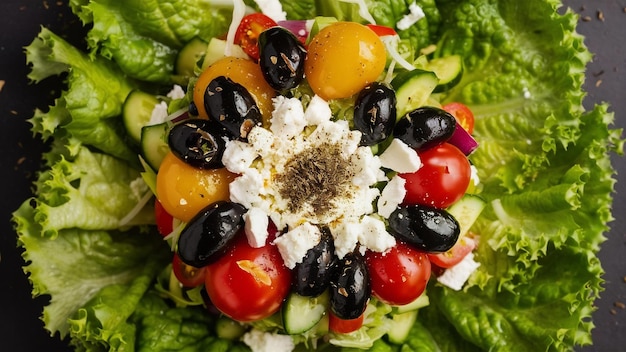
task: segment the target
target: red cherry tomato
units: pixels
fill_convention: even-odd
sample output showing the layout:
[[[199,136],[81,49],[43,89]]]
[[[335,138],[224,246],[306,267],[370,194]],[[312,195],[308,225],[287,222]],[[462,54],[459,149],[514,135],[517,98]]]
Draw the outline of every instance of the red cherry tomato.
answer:
[[[235,33],[234,43],[240,45],[245,53],[249,55],[253,60],[258,61],[259,59],[259,50],[257,42],[260,34],[265,30],[272,27],[277,26],[277,23],[269,17],[261,13],[255,13],[244,16]]]
[[[357,318],[353,319],[342,319],[338,317],[333,313],[329,310],[329,328],[332,332],[345,334],[350,333],[359,329],[363,325],[364,317],[364,313]]]
[[[172,264],[172,268],[175,276],[181,284],[185,287],[196,287],[204,283],[205,279],[205,274],[206,272],[205,267],[199,268],[194,267],[183,262],[175,252],[174,254]]]
[[[441,253],[428,253],[428,257],[431,263],[441,268],[449,268],[457,264],[468,254],[476,247],[476,243],[471,237],[465,236],[460,239],[457,242],[451,249],[445,252]]]
[[[172,233],[174,225],[173,224],[174,220],[173,216],[166,211],[161,202],[157,199],[155,199],[154,208],[156,225],[158,231],[162,236],[166,236]]]
[[[398,35],[396,31],[392,28],[387,26],[374,24],[366,24],[367,27],[374,31],[379,37],[386,36],[392,35],[390,36]]]
[[[405,204],[419,204],[431,206],[442,209],[446,208],[461,198],[467,189],[471,178],[471,169],[470,164],[466,156],[456,147],[448,143],[443,143],[419,153],[420,158],[422,162],[422,167],[413,173],[400,174],[399,176],[406,180],[405,188],[407,192],[404,201]]]
[[[291,281],[291,272],[284,266],[282,258],[276,246],[269,244],[260,248],[254,248],[249,245],[245,236],[241,232],[228,252],[214,263],[208,265],[206,274],[205,287],[211,301],[221,312],[235,320],[245,322],[262,319],[270,316],[279,310],[283,301],[289,292]]]
[[[426,253],[417,250],[401,242],[399,242],[387,252],[383,253],[368,251],[366,255],[366,261],[369,271],[373,294],[383,302],[393,305],[404,305],[412,302],[420,296],[425,289],[431,274],[431,266]]]
[[[452,102],[442,106],[442,109],[446,111],[455,117],[457,121],[468,133],[472,134],[474,129],[474,125],[475,119],[473,114],[471,110],[465,105],[461,103],[457,102]]]

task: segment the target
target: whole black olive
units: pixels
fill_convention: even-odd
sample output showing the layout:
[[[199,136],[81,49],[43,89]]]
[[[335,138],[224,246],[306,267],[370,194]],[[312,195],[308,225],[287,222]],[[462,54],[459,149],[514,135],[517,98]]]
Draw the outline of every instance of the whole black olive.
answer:
[[[456,119],[449,113],[439,108],[433,107],[420,107],[408,113],[397,121],[393,131],[394,137],[399,139],[411,147],[418,150],[424,150],[448,140],[453,134],[456,127]]]
[[[253,97],[244,86],[233,81],[229,78],[224,76],[219,76],[212,80],[208,85],[204,95],[204,105],[210,119],[220,124],[226,132],[236,139],[246,139],[249,131],[256,125],[260,125],[262,121],[262,116],[258,106]]]
[[[204,266],[213,262],[226,252],[228,244],[235,238],[237,234],[245,225],[243,216],[247,210],[241,205],[236,203],[223,201],[218,201],[206,207],[190,220],[181,232],[177,244],[177,252],[180,258],[184,263],[199,268]]]
[[[298,263],[293,270],[294,274],[293,288],[296,293],[302,296],[315,297],[320,295],[329,287],[332,274],[338,259],[335,254],[334,240],[332,236],[327,228],[321,228],[321,238],[319,244],[308,250],[301,263]]]
[[[224,167],[221,160],[225,147],[225,142],[220,133],[220,129],[215,122],[204,119],[189,119],[175,125],[170,131],[168,138],[168,142],[170,149],[175,156],[192,166],[203,169],[219,168]]]
[[[367,86],[361,91],[357,97],[354,108],[354,124],[356,129],[362,132],[361,145],[365,146],[369,146],[377,144],[383,141],[392,133],[396,120],[396,98],[394,90],[387,86],[381,83],[376,82]]]
[[[371,285],[367,268],[364,258],[357,251],[346,255],[336,263],[337,268],[334,272],[331,279],[330,296],[330,306],[333,313],[338,317],[342,319],[357,319],[365,310],[368,302],[371,296]]]
[[[400,240],[403,241],[416,248],[428,252],[444,252],[450,249],[457,242],[460,232],[460,226],[456,219],[449,213],[446,210],[422,205],[411,205],[407,206],[400,206],[389,216],[389,223],[390,233]]]
[[[278,26],[263,31],[259,36],[258,41],[260,54],[259,59],[259,64],[265,79],[271,87],[277,90],[287,90],[295,87],[304,79],[304,63],[307,52],[301,42],[288,30]]]

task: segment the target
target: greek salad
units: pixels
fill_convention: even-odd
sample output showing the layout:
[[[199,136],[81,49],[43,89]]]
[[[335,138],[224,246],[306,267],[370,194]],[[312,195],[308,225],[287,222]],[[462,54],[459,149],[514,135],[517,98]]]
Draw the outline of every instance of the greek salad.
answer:
[[[46,329],[67,338],[79,350],[230,350],[277,351],[342,349],[391,350],[567,350],[590,342],[592,304],[600,290],[602,269],[595,256],[611,217],[612,169],[608,153],[621,150],[620,131],[610,129],[612,115],[604,105],[587,112],[582,106],[584,68],[590,56],[575,29],[575,15],[557,11],[560,2],[535,0],[524,5],[482,1],[419,1],[408,3],[361,1],[193,1],[149,4],[102,0],[71,2],[73,11],[88,27],[86,54],[45,28],[26,50],[32,81],[67,72],[67,89],[47,111],[37,110],[31,121],[35,133],[52,144],[36,184],[36,193],[13,214],[35,293],[52,295],[43,315]],[[519,19],[517,5],[535,9]]]

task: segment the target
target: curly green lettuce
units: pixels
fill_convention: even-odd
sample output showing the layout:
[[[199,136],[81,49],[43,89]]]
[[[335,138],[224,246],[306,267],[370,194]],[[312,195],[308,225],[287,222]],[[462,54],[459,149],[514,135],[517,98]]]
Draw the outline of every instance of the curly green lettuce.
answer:
[[[376,307],[369,330],[340,341],[344,346],[368,346],[375,351],[563,351],[591,343],[593,301],[600,295],[603,271],[596,254],[610,223],[614,172],[609,156],[622,150],[621,130],[612,129],[613,115],[604,104],[587,111],[583,108],[585,69],[591,55],[576,30],[576,15],[570,11],[558,11],[561,4],[555,0],[530,0],[523,2],[476,0],[417,0],[427,16],[399,34],[417,56],[422,49],[435,45],[434,57],[457,54],[464,58],[464,74],[459,84],[437,97],[443,102],[460,101],[470,106],[476,117],[475,136],[482,146],[470,157],[480,174],[482,195],[489,204],[472,230],[481,236],[475,257],[481,264],[462,291],[455,291],[432,281],[428,289],[431,305],[421,308],[408,340],[402,346],[389,343],[376,328],[387,324],[385,316],[388,306]],[[196,307],[178,307],[159,296],[153,280],[168,263],[167,243],[143,230],[151,215],[138,212],[131,224],[125,215],[137,208],[137,186],[136,155],[114,123],[127,93],[138,84],[157,91],[174,82],[173,60],[183,44],[195,36],[206,39],[227,29],[230,13],[211,1],[151,1],[73,0],[72,9],[91,29],[88,36],[90,54],[84,54],[45,29],[27,49],[33,81],[68,71],[68,89],[46,113],[38,111],[32,121],[36,134],[53,141],[53,152],[46,154],[47,164],[36,185],[36,195],[13,214],[25,255],[36,295],[49,294],[53,299],[43,312],[47,330],[67,336],[78,349],[107,349],[116,351],[205,350],[247,349],[241,342],[218,339],[215,334],[213,318]],[[322,0],[284,1],[282,6],[290,19],[304,19],[320,15],[363,22],[363,18],[356,3]],[[377,23],[394,27],[415,1],[385,0],[364,0]],[[67,253],[67,257],[47,254]]]

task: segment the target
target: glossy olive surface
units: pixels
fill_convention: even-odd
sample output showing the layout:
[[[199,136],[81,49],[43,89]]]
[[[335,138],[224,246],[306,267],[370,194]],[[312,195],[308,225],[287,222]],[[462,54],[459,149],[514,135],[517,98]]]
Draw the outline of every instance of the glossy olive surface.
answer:
[[[243,216],[247,210],[241,205],[236,203],[224,201],[218,201],[208,206],[197,214],[185,227],[182,231],[178,240],[177,248],[177,252],[181,260],[187,264],[196,267],[202,267],[215,261],[226,252],[229,243],[235,238],[237,234],[245,226]]]
[[[452,248],[457,241],[460,233],[460,227],[456,219],[449,213],[445,210],[427,206],[417,205],[402,206],[398,207],[389,217],[389,223],[390,233],[400,240],[418,249],[428,252],[444,252]]]
[[[364,312],[371,295],[371,285],[365,259],[358,252],[354,252],[348,254],[337,262],[337,268],[333,274],[331,279],[330,296],[330,304],[332,312],[338,317],[345,320],[358,318]]]
[[[245,87],[224,76],[220,76],[215,78],[209,83],[205,92],[204,101],[204,106],[210,119],[216,122],[230,135],[236,139],[246,139],[248,133],[254,126],[262,124],[262,116],[253,96],[248,91]]]
[[[175,125],[170,131],[168,138],[168,142],[170,149],[175,156],[192,166],[203,169],[217,168],[224,167],[221,160],[225,147],[225,142],[221,135],[220,127],[214,121],[203,119],[189,119]]]
[[[334,242],[332,236],[327,228],[321,228],[322,235],[319,243],[312,248],[308,250],[301,263],[297,264],[294,269],[293,291],[303,296],[315,297],[320,295],[329,287],[332,274],[336,268],[336,263],[338,259],[335,254]]]
[[[446,141],[452,136],[456,127],[456,119],[449,113],[439,108],[426,106],[418,108],[408,113],[397,121],[393,131],[394,137],[399,139],[411,147],[418,150],[424,150]]]
[[[307,54],[306,50],[302,44],[291,32],[284,28],[276,26],[263,31],[259,36],[258,41],[260,52],[259,64],[265,79],[271,87],[277,90],[287,90],[295,87],[304,79],[304,62]]]
[[[361,141],[361,145],[368,146],[377,144],[388,138],[391,134],[395,125],[396,119],[396,98],[395,91],[386,85],[378,82],[369,85],[362,90],[357,97],[354,108],[354,127],[362,133]]]

